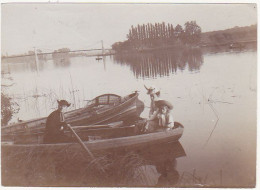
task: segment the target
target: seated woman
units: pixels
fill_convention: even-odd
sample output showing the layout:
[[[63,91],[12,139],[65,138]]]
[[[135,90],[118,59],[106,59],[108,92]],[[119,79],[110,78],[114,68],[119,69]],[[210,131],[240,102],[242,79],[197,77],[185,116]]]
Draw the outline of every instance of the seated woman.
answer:
[[[158,120],[157,116],[158,112],[158,108],[155,105],[155,101],[161,100],[160,99],[160,91],[157,87],[153,86],[152,86],[149,88],[148,89],[145,85],[144,87],[146,88],[147,92],[147,93],[150,97],[151,101],[149,115],[149,117],[145,126],[142,130],[142,132],[151,132],[155,130],[158,126],[159,121]]]
[[[70,137],[66,135],[65,135],[64,131],[67,127],[67,123],[65,122],[64,113],[63,113],[65,108],[70,106],[70,102],[69,104],[66,100],[61,100],[56,102],[58,102],[58,109],[54,111],[47,117],[45,131],[44,136],[44,140],[43,138],[44,143],[57,143],[70,142],[74,139]]]
[[[173,117],[171,113],[172,108],[173,110],[173,106],[170,102],[163,100],[159,100],[155,102],[155,105],[159,108],[158,110],[157,117],[159,121],[159,124],[158,124],[160,128],[166,128],[167,130],[171,130],[174,126],[174,121]]]
[[[156,100],[155,103],[156,111],[151,115],[147,121],[148,121],[145,127],[145,132],[151,132],[155,131],[160,128],[165,128],[163,129],[171,130],[174,126],[174,121],[171,111],[173,109],[173,105],[169,102],[164,100]]]

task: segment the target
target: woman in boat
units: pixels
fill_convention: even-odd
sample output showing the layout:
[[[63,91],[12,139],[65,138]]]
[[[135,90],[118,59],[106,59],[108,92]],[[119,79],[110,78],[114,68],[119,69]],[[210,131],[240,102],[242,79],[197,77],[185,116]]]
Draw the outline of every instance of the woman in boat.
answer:
[[[161,100],[160,99],[160,90],[154,86],[152,86],[149,88],[148,89],[145,85],[146,91],[147,89],[147,94],[150,95],[151,102],[150,106],[149,117],[147,121],[147,123],[144,129],[145,132],[151,132],[155,130],[159,123],[157,116],[159,110],[157,106],[155,105],[155,101]]]
[[[72,139],[64,134],[64,130],[67,128],[67,124],[65,121],[64,114],[63,112],[65,108],[70,106],[70,102],[69,104],[66,100],[62,100],[58,101],[57,99],[58,105],[58,109],[52,112],[47,118],[45,131],[44,138],[44,143],[53,143],[68,142]]]
[[[154,86],[152,86],[149,88],[148,89],[145,85],[146,91],[147,89],[147,94],[150,95],[151,102],[150,106],[149,117],[152,117],[157,110],[157,109],[154,102],[158,100],[160,100],[160,90]]]
[[[165,100],[158,100],[160,101],[156,101],[155,104],[159,109],[157,115],[157,117],[159,121],[159,127],[162,128],[166,128],[168,130],[172,129],[174,126],[174,120],[171,111],[173,109],[173,105],[169,102]]]

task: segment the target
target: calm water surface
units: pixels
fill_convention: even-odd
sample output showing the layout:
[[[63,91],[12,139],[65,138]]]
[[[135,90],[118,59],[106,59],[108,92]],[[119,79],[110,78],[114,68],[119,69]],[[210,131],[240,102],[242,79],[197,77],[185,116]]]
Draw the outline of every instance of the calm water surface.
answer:
[[[256,51],[246,51],[218,52],[212,53],[198,49],[181,51],[165,51],[139,54],[117,55],[105,58],[105,60],[96,61],[95,57],[68,57],[48,59],[41,59],[37,68],[33,59],[29,59],[25,62],[15,63],[11,60],[7,63],[2,64],[2,71],[11,72],[2,76],[2,83],[14,85],[3,89],[16,100],[20,107],[19,113],[10,122],[16,122],[18,118],[24,120],[48,115],[56,107],[56,99],[68,99],[73,105],[71,109],[84,106],[86,101],[104,93],[115,93],[121,95],[126,95],[136,90],[140,92],[139,99],[145,103],[146,107],[141,116],[148,117],[150,100],[143,85],[155,85],[161,89],[162,98],[172,101],[174,108],[173,113],[176,121],[180,122],[186,127],[180,142],[187,155],[176,159],[175,170],[181,176],[194,175],[204,180],[207,184],[215,186],[235,186],[246,187],[255,185],[256,161],[256,85],[257,55]],[[157,171],[151,167],[146,171],[148,176]],[[152,185],[156,184],[160,175],[153,175],[155,179],[151,180]]]

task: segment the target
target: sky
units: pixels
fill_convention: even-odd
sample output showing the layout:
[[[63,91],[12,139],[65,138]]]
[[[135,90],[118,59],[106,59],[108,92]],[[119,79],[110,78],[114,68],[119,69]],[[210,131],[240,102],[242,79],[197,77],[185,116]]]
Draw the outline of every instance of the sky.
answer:
[[[175,27],[178,23],[183,26],[186,21],[196,21],[201,28],[203,32],[227,29],[237,26],[247,26],[257,23],[257,13],[255,4],[89,4],[85,3],[69,4],[49,4],[45,3],[31,4],[27,3],[21,4],[12,3],[10,4],[2,4],[1,9],[1,46],[3,55],[9,55],[25,53],[34,48],[40,49],[47,53],[59,48],[66,47],[75,50],[80,49],[101,48],[101,40],[103,40],[105,48],[110,48],[113,43],[126,40],[126,36],[132,24],[133,25],[159,22],[172,23]]]

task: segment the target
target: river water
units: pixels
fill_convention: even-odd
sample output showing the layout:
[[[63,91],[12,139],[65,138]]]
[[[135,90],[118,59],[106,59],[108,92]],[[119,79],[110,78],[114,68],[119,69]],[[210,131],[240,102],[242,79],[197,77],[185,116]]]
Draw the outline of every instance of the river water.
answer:
[[[174,184],[188,186],[199,186],[199,184],[206,184],[212,186],[235,187],[253,187],[256,179],[256,113],[257,55],[255,49],[238,50],[220,49],[167,50],[145,53],[128,54],[109,56],[102,60],[97,61],[95,57],[62,55],[58,57],[39,57],[39,62],[37,67],[34,58],[28,58],[24,61],[11,59],[2,63],[2,84],[11,86],[1,89],[10,96],[18,103],[20,110],[9,123],[16,122],[18,118],[24,120],[48,115],[56,107],[56,99],[68,99],[72,104],[71,109],[82,107],[87,101],[101,94],[108,93],[113,93],[121,95],[126,95],[136,90],[140,93],[139,98],[146,106],[141,116],[148,117],[150,100],[143,85],[154,85],[161,89],[161,97],[173,103],[174,107],[173,111],[174,119],[184,125],[185,129],[180,142],[185,153],[174,160],[174,172],[178,174]],[[158,168],[150,166],[146,173],[152,179],[143,186],[156,185],[159,180],[160,173]],[[167,182],[163,181],[161,185],[165,187]]]

